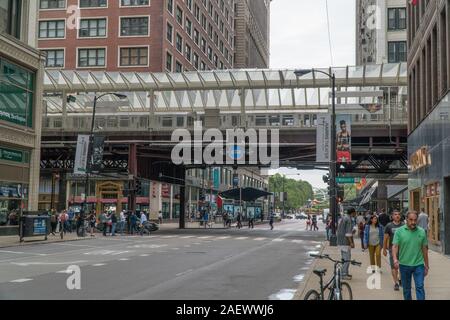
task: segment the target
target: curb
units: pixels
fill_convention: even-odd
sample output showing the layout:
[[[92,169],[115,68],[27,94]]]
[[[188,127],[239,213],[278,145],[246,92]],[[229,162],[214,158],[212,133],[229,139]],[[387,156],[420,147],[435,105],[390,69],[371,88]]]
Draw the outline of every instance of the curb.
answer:
[[[318,262],[318,259],[314,259],[314,263],[312,263],[309,269],[306,274],[304,279],[299,286],[292,300],[303,300],[306,288],[309,281]],[[324,241],[320,250],[320,254],[322,254],[325,249],[327,241]]]
[[[17,247],[29,246],[33,245],[48,244],[66,242],[79,241],[83,240],[96,239],[92,237],[82,237],[84,238],[80,238],[72,239],[51,241],[41,240],[36,240],[32,242],[27,242],[17,243],[5,245],[0,244],[0,248]]]

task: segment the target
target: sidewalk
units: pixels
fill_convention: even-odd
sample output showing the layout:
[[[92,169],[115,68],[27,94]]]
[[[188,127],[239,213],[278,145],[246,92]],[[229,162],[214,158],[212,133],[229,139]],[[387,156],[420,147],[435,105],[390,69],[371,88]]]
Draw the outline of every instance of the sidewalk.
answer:
[[[368,289],[367,282],[372,275],[371,270],[367,273],[370,263],[368,251],[362,252],[358,237],[355,241],[356,248],[352,250],[352,259],[363,263],[361,267],[354,266],[350,266],[350,273],[354,278],[348,282],[352,288],[354,300],[403,300],[402,288],[398,291],[393,291],[393,283],[388,258],[382,255],[381,278],[381,288],[372,290]],[[426,300],[450,300],[450,258],[439,253],[429,250],[430,273],[425,279]],[[333,272],[333,265],[331,261],[323,259],[315,259],[307,273],[304,280],[299,287],[294,298],[296,300],[301,300],[310,289],[315,289],[319,291],[319,278],[312,271],[318,268],[327,268],[327,273],[323,281],[327,281],[331,276]],[[322,254],[329,254],[332,259],[340,259],[340,253],[337,247],[330,247],[328,242],[324,242],[321,250]],[[412,295],[415,300],[414,281],[413,283]]]
[[[24,242],[20,242],[18,235],[14,236],[0,236],[0,248],[10,247],[17,246],[25,246],[35,244],[41,244],[59,242],[74,241],[81,240],[92,239],[89,234],[85,237],[78,237],[75,231],[72,233],[67,233],[64,235],[64,239],[61,239],[59,233],[56,233],[56,235],[49,234],[47,237],[47,240],[44,240],[44,236],[28,237],[24,238]]]

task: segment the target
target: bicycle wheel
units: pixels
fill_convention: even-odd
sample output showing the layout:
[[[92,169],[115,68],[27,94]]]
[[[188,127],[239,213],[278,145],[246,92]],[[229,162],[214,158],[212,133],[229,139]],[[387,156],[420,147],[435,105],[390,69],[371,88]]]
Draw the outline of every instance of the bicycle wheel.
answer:
[[[305,296],[304,300],[320,300],[320,295],[317,291],[312,289],[313,290],[309,290]]]
[[[345,282],[341,282],[341,300],[353,300],[353,297],[352,290],[349,284]]]

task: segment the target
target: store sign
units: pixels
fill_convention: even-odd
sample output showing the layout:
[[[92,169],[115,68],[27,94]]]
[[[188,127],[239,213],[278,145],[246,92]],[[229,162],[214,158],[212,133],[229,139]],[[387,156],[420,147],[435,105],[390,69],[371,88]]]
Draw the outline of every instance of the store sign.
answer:
[[[14,162],[18,162],[20,163],[24,162],[24,153],[20,151],[9,149],[4,148],[0,148],[0,160],[5,160]]]
[[[78,135],[77,145],[76,152],[74,168],[74,174],[86,174],[87,170],[87,163],[89,148],[89,135]]]
[[[431,157],[431,155],[428,150],[428,147],[422,147],[410,156],[410,164],[411,172],[414,172],[420,169],[428,166],[432,164]]]

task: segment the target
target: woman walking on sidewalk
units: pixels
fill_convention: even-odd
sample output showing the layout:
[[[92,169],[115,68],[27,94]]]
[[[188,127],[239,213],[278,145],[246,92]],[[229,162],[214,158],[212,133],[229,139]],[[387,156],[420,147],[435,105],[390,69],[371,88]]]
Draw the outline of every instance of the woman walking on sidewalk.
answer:
[[[372,268],[372,272],[375,273],[377,266],[380,273],[381,273],[381,246],[383,245],[384,237],[384,231],[383,227],[379,223],[377,215],[373,215],[370,219],[365,228],[364,237],[364,247],[369,249],[370,263]]]

